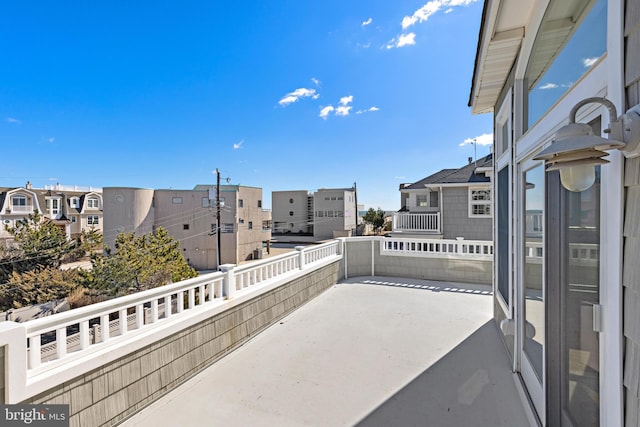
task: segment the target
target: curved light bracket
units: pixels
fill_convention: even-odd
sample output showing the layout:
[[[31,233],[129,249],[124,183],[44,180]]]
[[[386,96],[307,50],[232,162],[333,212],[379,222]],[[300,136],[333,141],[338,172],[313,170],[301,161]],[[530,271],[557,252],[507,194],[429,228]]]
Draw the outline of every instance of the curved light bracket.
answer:
[[[545,160],[548,170],[559,170],[563,186],[571,191],[583,191],[590,187],[595,180],[594,166],[610,162],[602,158],[609,155],[605,150],[620,149],[626,157],[635,157],[640,155],[640,105],[633,107],[622,116],[618,117],[615,105],[606,98],[592,97],[578,102],[571,110],[569,116],[569,123],[557,131],[553,138],[551,145],[539,153],[533,160]],[[609,133],[609,139],[594,135],[592,128],[588,124],[575,122],[577,111],[588,103],[600,103],[609,110],[610,120],[610,127],[603,132]]]

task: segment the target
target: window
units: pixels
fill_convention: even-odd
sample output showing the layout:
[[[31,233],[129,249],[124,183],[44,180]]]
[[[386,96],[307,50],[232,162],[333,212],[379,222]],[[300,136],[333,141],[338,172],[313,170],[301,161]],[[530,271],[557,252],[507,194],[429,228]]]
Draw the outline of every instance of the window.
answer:
[[[327,211],[327,217],[334,217],[334,212],[332,211]]]
[[[289,213],[289,216],[293,216],[294,214],[293,210],[292,212],[291,210]]]
[[[243,204],[243,199],[238,199],[238,207],[241,208],[242,208],[244,203]]]
[[[21,195],[17,195],[19,196],[13,196],[12,199],[12,204],[14,207],[19,206],[26,206],[26,197]]]
[[[77,197],[72,197],[70,200],[70,207],[73,208],[79,208],[80,206],[79,200],[81,200]]]
[[[240,224],[244,224],[244,222],[245,222],[243,218],[239,218],[238,223]]]
[[[324,211],[317,211],[316,213],[316,217],[324,217]]]
[[[438,191],[430,191],[429,194],[429,203],[431,207],[438,207],[439,205],[439,195]]]
[[[340,200],[344,200],[345,199],[341,196],[340,196],[336,199]]]
[[[203,209],[204,208],[207,208],[211,206],[210,201],[211,200],[207,197],[203,197],[201,200]]]
[[[488,188],[469,188],[469,217],[491,217],[491,190]]]
[[[424,207],[428,206],[428,196],[425,194],[420,194],[416,195],[416,206],[420,207]]]
[[[75,216],[71,216],[70,221],[71,219],[71,223],[77,223],[77,217]]]
[[[606,53],[607,13],[607,2],[603,0],[580,0],[568,3],[560,0],[551,1],[544,15],[525,74],[525,99],[527,115],[525,115],[525,130],[534,125],[571,87],[578,80]]]
[[[87,207],[91,209],[98,209],[99,207],[99,199],[94,197],[91,197],[87,199]]]
[[[292,198],[290,198],[289,201],[290,204],[293,204],[294,203],[294,199]]]
[[[190,226],[189,228],[189,224],[183,224],[183,230],[189,230]]]
[[[175,204],[182,204],[183,202],[183,198],[181,197],[172,197],[172,203]]]
[[[233,233],[235,228],[233,223],[226,223],[222,225],[221,230],[222,233]]]
[[[49,213],[51,216],[58,215],[60,212],[60,199],[56,198],[46,198],[45,201],[45,208]]]
[[[510,302],[510,295],[509,262],[510,255],[509,238],[510,233],[509,222],[509,165],[498,171],[497,190],[497,212],[496,233],[497,269],[496,274],[497,290],[508,310]]]
[[[99,216],[95,215],[91,215],[87,217],[87,224],[90,225],[98,225],[99,223]]]
[[[253,225],[252,221],[249,221],[248,224],[248,228],[249,230],[253,229]]]
[[[262,208],[262,200],[258,200],[257,205],[258,208]]]

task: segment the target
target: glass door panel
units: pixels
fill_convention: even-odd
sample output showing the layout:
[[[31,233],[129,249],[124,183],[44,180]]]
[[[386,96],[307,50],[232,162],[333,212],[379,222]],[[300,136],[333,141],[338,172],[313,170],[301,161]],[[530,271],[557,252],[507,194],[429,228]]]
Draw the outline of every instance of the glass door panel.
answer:
[[[594,304],[599,304],[599,228],[600,214],[599,210],[600,188],[598,175],[595,185],[582,192],[572,192],[563,189],[566,202],[566,222],[562,231],[566,270],[563,274],[561,304],[561,397],[563,416],[563,425],[574,426],[599,426],[599,335],[594,330]]]

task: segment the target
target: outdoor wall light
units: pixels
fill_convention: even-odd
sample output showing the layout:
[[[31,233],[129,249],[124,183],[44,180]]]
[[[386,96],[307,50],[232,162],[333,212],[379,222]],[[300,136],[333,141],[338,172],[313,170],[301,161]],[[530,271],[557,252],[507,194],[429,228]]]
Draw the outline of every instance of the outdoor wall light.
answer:
[[[533,160],[544,160],[547,166],[546,171],[559,170],[562,185],[568,190],[576,192],[584,191],[592,186],[595,181],[595,166],[610,162],[602,158],[609,154],[605,151],[616,148],[623,152],[626,157],[635,157],[640,155],[640,105],[634,106],[623,115],[618,118],[615,105],[605,98],[594,97],[581,100],[570,110],[569,123],[557,131],[553,138],[551,145],[539,153]],[[583,123],[576,123],[575,118],[578,110],[585,105],[591,103],[599,103],[608,108],[610,115],[610,127],[604,131],[609,135],[608,139],[594,135],[590,125]]]

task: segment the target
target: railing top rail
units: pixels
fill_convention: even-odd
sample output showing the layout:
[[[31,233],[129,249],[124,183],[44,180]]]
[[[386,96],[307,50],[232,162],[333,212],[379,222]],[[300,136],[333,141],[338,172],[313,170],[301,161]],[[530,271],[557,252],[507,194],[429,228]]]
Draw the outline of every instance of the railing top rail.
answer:
[[[223,280],[224,274],[220,272],[216,272],[206,274],[193,278],[120,297],[59,313],[49,316],[24,322],[28,334],[49,328],[49,329],[77,323],[84,320],[94,318],[106,313],[114,312],[122,308],[126,308],[158,298],[171,293],[197,286],[204,283],[208,283]]]

